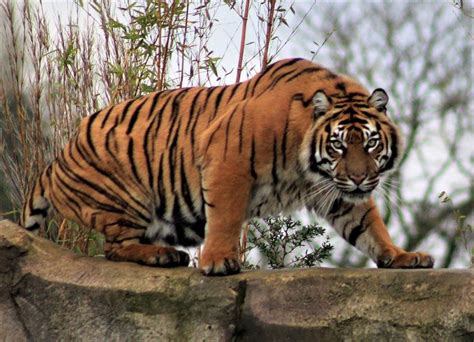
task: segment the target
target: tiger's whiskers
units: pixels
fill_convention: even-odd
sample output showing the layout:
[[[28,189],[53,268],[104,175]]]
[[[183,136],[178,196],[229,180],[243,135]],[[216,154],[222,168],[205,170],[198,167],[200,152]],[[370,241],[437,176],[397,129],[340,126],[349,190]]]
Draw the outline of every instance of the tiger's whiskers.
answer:
[[[383,184],[376,189],[377,193],[381,194],[386,201],[390,203],[394,206],[399,210],[401,209],[400,205],[401,199],[395,191],[392,191],[396,189],[395,188],[391,188],[386,186],[384,182]],[[394,196],[395,198],[392,197]]]
[[[326,217],[332,207],[333,204],[338,197],[339,199],[340,193],[337,187],[333,184],[332,183],[328,190],[322,197],[320,201],[318,201],[318,212],[321,216]]]
[[[330,188],[333,184],[331,180],[323,179],[323,180],[319,182],[312,186],[308,192],[304,195],[304,200],[309,200],[313,199],[318,195]],[[311,190],[315,189],[315,191]]]

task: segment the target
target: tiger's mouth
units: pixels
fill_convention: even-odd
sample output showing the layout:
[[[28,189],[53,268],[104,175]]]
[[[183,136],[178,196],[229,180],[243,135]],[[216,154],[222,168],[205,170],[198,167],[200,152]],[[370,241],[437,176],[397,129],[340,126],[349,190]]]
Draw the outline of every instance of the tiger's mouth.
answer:
[[[332,179],[338,189],[345,194],[352,196],[358,197],[362,197],[370,195],[374,191],[378,185],[380,181],[379,177],[373,177],[369,179],[365,179],[361,181],[355,181],[350,177],[346,178],[342,178],[335,176]]]
[[[365,191],[357,188],[356,190],[350,191],[339,189],[341,192],[343,197],[349,200],[356,201],[367,200],[370,196],[372,193],[374,189],[369,190]]]
[[[369,199],[373,192],[377,187],[379,183],[379,179],[377,178],[363,184],[357,185],[351,182],[347,179],[342,179],[321,170],[319,173],[320,177],[326,181],[324,182],[329,182],[333,184],[329,188],[337,189],[339,194],[338,196],[350,202],[358,203],[363,202]]]
[[[353,183],[351,184],[346,183],[342,184],[338,181],[334,179],[333,180],[337,188],[340,192],[342,197],[346,198],[347,200],[355,202],[368,200],[371,195],[376,188],[379,182],[378,180],[373,181],[368,184],[363,184],[357,185]]]

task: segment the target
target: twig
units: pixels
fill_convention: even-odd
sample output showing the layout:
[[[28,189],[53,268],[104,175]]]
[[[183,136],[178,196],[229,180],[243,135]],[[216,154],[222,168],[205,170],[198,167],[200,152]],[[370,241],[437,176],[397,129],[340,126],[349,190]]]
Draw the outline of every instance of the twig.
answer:
[[[186,8],[185,23],[184,27],[183,40],[181,50],[182,48],[181,63],[181,68],[179,86],[181,88],[183,84],[184,74],[184,68],[185,50],[187,35],[188,25],[189,11],[190,3],[189,5],[189,0],[187,0],[186,3]]]
[[[272,29],[275,6],[276,0],[270,0],[269,17],[267,23],[267,28],[265,40],[263,57],[262,64],[262,69],[265,68],[268,63],[268,51],[271,39],[271,33]]]
[[[250,4],[250,0],[246,0],[245,6],[244,15],[242,18],[242,27],[241,42],[240,46],[238,63],[237,70],[236,83],[240,82],[240,80],[242,69],[243,57],[245,46],[246,30],[247,26],[248,16]]]

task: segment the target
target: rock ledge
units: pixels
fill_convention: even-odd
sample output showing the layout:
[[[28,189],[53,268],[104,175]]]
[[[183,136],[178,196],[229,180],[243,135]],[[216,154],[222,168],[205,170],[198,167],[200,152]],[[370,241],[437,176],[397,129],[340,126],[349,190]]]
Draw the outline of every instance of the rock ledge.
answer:
[[[34,236],[9,221],[0,221],[0,340],[13,341],[40,340],[85,340],[89,341],[120,340],[175,340],[212,341],[217,340],[340,341],[344,340],[409,341],[427,340],[474,341],[474,270],[424,270],[329,269],[323,268],[295,270],[245,272],[236,276],[213,278],[203,277],[199,271],[191,268],[167,269],[152,268],[128,263],[114,263],[103,259],[78,256],[43,239]]]

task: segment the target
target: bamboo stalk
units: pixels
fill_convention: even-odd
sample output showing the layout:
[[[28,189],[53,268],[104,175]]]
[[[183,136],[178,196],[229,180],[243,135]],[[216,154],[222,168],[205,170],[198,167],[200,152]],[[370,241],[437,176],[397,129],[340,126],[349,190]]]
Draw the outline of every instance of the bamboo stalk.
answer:
[[[239,52],[239,56],[237,69],[236,82],[240,82],[240,80],[242,69],[243,57],[245,46],[246,32],[248,17],[250,4],[250,0],[246,0],[244,14],[242,18],[242,25],[241,42]]]
[[[181,64],[181,68],[179,86],[181,88],[183,84],[184,74],[184,70],[185,50],[185,46],[187,37],[187,33],[189,21],[189,9],[190,5],[189,0],[187,0],[186,3],[186,10],[185,21],[183,38],[182,45]]]
[[[158,86],[158,90],[162,90],[165,84],[166,71],[168,59],[169,59],[170,49],[171,43],[174,38],[174,24],[173,20],[175,16],[175,11],[176,3],[177,2],[173,1],[169,10],[169,19],[167,36],[164,50],[163,55],[159,58],[163,58],[163,62],[161,71],[161,75]]]
[[[262,62],[262,69],[265,68],[268,63],[268,51],[271,39],[271,33],[273,24],[273,20],[276,0],[270,0],[269,2],[270,6],[269,11],[269,17],[267,23],[267,28],[265,40],[264,50]]]

